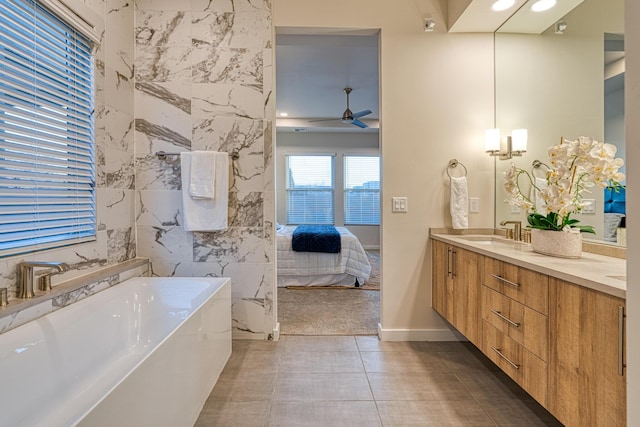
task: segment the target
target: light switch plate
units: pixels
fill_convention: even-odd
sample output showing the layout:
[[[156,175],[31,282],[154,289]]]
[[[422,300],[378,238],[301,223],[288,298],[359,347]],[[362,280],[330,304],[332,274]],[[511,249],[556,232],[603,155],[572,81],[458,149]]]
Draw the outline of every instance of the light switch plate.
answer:
[[[392,197],[392,212],[403,213],[409,212],[408,211],[408,202],[407,197]]]
[[[595,214],[596,204],[595,199],[583,199],[584,206],[582,210],[582,213],[587,214]]]

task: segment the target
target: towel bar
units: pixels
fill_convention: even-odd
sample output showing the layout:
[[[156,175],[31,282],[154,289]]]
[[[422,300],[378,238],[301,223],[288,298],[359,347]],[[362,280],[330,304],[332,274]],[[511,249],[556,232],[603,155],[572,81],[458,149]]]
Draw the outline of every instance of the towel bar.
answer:
[[[167,157],[170,156],[180,156],[181,153],[175,152],[176,153],[169,152],[159,151],[154,154],[160,159],[163,160]],[[239,155],[237,152],[233,152],[229,154],[232,160],[237,160],[239,159]]]

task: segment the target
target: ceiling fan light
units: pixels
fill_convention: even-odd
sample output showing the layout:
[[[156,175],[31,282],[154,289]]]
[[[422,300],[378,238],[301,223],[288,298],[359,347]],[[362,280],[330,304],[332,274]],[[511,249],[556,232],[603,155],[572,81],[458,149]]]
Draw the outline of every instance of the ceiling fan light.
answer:
[[[515,4],[515,0],[497,0],[493,3],[492,8],[492,10],[497,12],[506,10],[510,8]]]
[[[531,10],[535,12],[542,12],[550,9],[556,5],[557,1],[558,0],[539,0],[537,1],[531,5]]]

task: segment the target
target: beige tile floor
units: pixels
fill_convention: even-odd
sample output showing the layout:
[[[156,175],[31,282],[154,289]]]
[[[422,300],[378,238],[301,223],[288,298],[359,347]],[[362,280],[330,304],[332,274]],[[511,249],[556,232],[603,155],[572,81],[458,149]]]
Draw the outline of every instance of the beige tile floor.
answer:
[[[356,426],[518,426],[557,426],[561,425],[485,357],[472,344],[453,342],[381,342],[374,336],[283,336],[279,342],[259,341],[234,341],[232,355],[203,409],[197,422],[196,427],[227,426],[317,426],[321,427]]]

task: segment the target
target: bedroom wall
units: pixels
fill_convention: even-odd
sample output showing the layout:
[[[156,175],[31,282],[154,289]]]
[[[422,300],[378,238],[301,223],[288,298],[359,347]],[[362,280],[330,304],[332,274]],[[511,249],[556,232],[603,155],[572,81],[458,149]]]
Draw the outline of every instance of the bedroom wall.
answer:
[[[301,133],[276,131],[276,153],[275,157],[276,177],[276,209],[277,221],[281,224],[286,224],[286,162],[285,158],[287,154],[327,153],[336,155],[335,167],[336,189],[342,188],[343,171],[342,158],[343,154],[360,154],[379,155],[379,133],[327,132],[323,133],[309,132]],[[351,225],[347,228],[356,235],[365,248],[372,249],[380,247],[380,226],[355,226]],[[337,226],[344,226],[343,204],[342,192],[338,192],[335,201],[335,218]]]
[[[447,327],[431,307],[431,254],[428,239],[429,228],[450,225],[446,169],[449,159],[457,157],[469,170],[470,196],[480,197],[480,213],[470,215],[470,227],[493,227],[493,160],[483,152],[483,130],[494,125],[493,34],[447,34],[439,0],[396,2],[377,0],[302,2],[294,0],[274,0],[273,19],[276,27],[303,27],[381,28],[380,42],[382,189],[382,256],[381,335],[383,339],[434,339],[451,336]],[[407,196],[409,205],[409,213],[391,213],[392,196]],[[425,16],[433,16],[438,22],[437,31],[428,34],[422,30]]]

